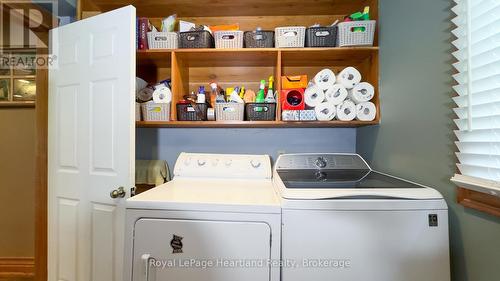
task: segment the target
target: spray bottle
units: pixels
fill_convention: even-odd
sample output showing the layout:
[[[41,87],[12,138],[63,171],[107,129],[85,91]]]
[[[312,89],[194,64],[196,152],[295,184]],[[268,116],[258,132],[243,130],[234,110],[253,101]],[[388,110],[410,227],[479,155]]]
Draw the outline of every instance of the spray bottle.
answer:
[[[274,89],[273,85],[274,81],[274,77],[272,76],[269,77],[269,82],[267,94],[265,98],[265,102],[268,103],[276,103],[276,100],[274,94]]]
[[[265,80],[261,80],[260,83],[259,91],[256,97],[256,103],[264,103],[265,101],[265,86],[266,82]]]

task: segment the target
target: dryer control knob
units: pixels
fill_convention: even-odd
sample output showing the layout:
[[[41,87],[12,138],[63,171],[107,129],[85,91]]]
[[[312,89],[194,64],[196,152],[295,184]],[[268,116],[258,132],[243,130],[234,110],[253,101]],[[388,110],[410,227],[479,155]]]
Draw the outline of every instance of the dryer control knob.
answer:
[[[191,162],[191,158],[187,158],[184,160],[184,164],[185,166],[189,166]]]
[[[206,164],[206,160],[200,159],[198,159],[197,163],[200,167],[205,165]]]
[[[250,162],[251,166],[254,168],[259,168],[261,166],[261,162],[258,160],[252,159]]]
[[[228,167],[232,165],[232,159],[229,159],[225,161],[225,166],[226,166]]]

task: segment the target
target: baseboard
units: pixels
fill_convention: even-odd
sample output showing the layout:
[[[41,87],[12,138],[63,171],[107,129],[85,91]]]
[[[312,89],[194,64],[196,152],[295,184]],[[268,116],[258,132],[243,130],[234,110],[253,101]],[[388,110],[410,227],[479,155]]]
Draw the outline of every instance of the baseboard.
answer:
[[[34,277],[34,258],[30,257],[0,257],[0,278],[13,277]]]

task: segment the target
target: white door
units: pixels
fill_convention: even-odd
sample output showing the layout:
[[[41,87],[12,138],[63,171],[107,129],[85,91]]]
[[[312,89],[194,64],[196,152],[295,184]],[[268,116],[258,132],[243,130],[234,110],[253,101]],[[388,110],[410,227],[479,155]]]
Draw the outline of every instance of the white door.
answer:
[[[49,70],[49,157],[48,161],[49,183],[49,237],[48,241],[49,281],[60,280],[122,281],[124,232],[124,204],[134,184],[135,134],[134,122],[135,56],[135,7],[129,6],[51,30],[52,53],[56,56],[56,64]],[[116,193],[112,199],[109,193],[122,186],[126,194]]]

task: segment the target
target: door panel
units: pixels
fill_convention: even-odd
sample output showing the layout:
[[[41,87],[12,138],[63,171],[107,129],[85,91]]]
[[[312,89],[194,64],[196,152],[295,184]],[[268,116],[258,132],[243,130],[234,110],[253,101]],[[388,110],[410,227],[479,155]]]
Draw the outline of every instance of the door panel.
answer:
[[[271,230],[269,224],[258,222],[239,222],[165,219],[141,219],[136,222],[135,227],[133,267],[133,280],[145,280],[146,269],[150,271],[149,281],[176,280],[205,281],[270,281],[270,267],[268,263],[271,256]],[[146,268],[142,258],[145,253],[158,262],[165,264],[161,266],[150,266]],[[247,265],[237,264],[238,261],[259,262]]]
[[[122,281],[124,234],[124,204],[134,184],[135,134],[134,120],[135,116],[135,7],[129,6],[51,30],[50,34],[52,52],[56,57],[56,64],[49,69],[49,202],[49,280],[65,280]],[[110,192],[121,186],[127,191],[125,198],[110,198]]]

